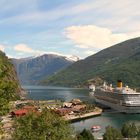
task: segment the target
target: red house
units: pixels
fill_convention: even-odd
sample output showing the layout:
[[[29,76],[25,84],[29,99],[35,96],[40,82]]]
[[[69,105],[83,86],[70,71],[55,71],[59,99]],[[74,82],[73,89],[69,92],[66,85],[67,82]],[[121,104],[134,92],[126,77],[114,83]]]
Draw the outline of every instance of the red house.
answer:
[[[12,111],[11,114],[13,117],[20,117],[26,115],[28,112],[28,110],[24,109],[19,109],[21,110]]]

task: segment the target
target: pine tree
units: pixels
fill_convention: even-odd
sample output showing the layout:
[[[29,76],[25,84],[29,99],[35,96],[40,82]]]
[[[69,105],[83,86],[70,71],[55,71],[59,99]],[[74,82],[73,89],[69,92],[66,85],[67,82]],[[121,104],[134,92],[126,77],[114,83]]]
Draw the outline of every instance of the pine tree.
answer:
[[[136,123],[125,123],[122,128],[121,131],[122,135],[126,138],[136,138],[137,134],[137,128],[135,124]]]
[[[92,134],[89,130],[84,129],[82,132],[77,135],[77,140],[95,140],[93,135]]]
[[[122,138],[121,132],[118,130],[110,126],[109,125],[106,129],[106,131],[103,136],[103,140],[121,140]]]
[[[18,118],[15,121],[15,127],[14,125],[15,130],[13,135],[13,139],[16,140],[72,140],[72,130],[69,124],[61,118],[61,117],[54,113],[49,111],[46,111],[40,114],[32,113],[30,113],[24,117]]]

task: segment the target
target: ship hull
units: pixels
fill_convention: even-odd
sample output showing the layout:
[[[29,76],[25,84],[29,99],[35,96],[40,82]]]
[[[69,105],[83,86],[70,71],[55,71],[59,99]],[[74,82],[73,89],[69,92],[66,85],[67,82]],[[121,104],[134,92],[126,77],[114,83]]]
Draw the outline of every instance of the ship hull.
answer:
[[[137,114],[135,113],[140,113],[140,106],[123,106],[118,103],[118,104],[113,103],[106,101],[102,99],[100,99],[95,96],[95,101],[100,104],[111,108],[120,112],[125,113],[132,113],[130,114],[134,113]]]

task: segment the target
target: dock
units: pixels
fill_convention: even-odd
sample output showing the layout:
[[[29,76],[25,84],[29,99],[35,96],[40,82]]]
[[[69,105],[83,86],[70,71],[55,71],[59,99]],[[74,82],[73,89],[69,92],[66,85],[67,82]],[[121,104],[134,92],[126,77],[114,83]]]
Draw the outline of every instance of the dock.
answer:
[[[66,115],[62,117],[67,121],[74,122],[74,121],[78,121],[89,118],[97,116],[100,116],[102,113],[102,109],[97,109],[99,110],[88,113],[77,115]]]

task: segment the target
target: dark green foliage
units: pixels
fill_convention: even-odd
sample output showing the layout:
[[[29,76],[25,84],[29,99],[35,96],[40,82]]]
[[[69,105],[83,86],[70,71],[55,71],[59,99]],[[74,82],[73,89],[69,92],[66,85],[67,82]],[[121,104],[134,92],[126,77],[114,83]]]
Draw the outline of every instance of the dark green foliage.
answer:
[[[136,123],[127,123],[123,124],[123,125],[121,129],[121,132],[118,130],[110,126],[109,125],[106,129],[106,131],[103,136],[103,140],[122,140],[126,138],[127,139],[137,139],[139,140],[140,138],[140,126],[137,127],[135,124]]]
[[[4,133],[3,132],[2,125],[3,125],[0,121],[0,135]]]
[[[16,140],[72,140],[72,131],[70,125],[56,114],[52,112],[48,111],[44,111],[43,113],[39,114],[32,113],[20,118],[17,118],[15,121],[15,131],[13,135],[13,139]]]
[[[121,79],[124,83],[133,87],[140,87],[140,79],[139,81],[140,74],[140,70],[139,72],[140,66],[140,38],[136,38],[134,39],[128,40],[103,50],[96,54],[79,61],[73,64],[64,70],[49,78],[44,81],[44,84],[70,86],[74,86],[83,85],[87,84],[89,80],[98,77],[111,83],[115,84],[118,79]]]
[[[95,105],[91,104],[87,104],[86,107],[86,111],[87,113],[95,110]]]
[[[18,98],[18,92],[20,91],[20,87],[18,82],[15,70],[13,66],[5,55],[5,54],[0,51],[0,116],[5,114],[8,113],[9,109],[9,102]]]
[[[130,124],[126,123],[124,124],[123,124],[121,132],[123,136],[127,138],[128,137],[129,129],[129,125]]]
[[[109,125],[106,129],[106,131],[103,136],[103,140],[121,140],[122,138],[121,132],[118,130],[110,126]]]
[[[129,123],[125,123],[123,126],[121,131],[123,136],[126,138],[136,138],[138,134],[139,133],[135,124],[134,123],[130,123],[129,125]]]
[[[77,140],[95,140],[93,135],[92,134],[89,130],[84,129],[81,133],[77,134]]]
[[[140,140],[140,126],[138,126],[137,129],[137,136],[138,140]]]

